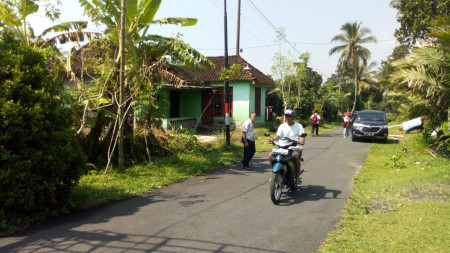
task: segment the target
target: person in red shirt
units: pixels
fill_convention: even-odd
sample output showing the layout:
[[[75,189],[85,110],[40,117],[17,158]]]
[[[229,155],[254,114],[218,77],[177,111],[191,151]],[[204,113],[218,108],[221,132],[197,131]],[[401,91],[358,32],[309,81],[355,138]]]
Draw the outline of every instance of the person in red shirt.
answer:
[[[311,115],[312,127],[311,134],[313,137],[314,133],[314,129],[316,133],[316,136],[318,136],[320,116],[318,113],[317,109],[313,115]]]

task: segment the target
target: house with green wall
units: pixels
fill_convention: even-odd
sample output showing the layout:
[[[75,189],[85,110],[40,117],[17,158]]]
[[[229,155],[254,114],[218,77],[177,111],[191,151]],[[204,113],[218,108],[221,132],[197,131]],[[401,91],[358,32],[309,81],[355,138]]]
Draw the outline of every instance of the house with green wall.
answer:
[[[199,123],[205,125],[213,125],[216,123],[223,123],[225,118],[224,101],[224,83],[220,79],[221,70],[224,66],[224,56],[217,57],[208,57],[208,59],[214,63],[215,67],[206,69],[203,73],[193,73],[197,78],[192,77],[180,72],[173,73],[177,76],[178,80],[182,79],[182,85],[177,85],[166,80],[159,94],[159,110],[154,116],[160,119],[164,128],[168,129],[175,128],[190,128],[194,127]],[[244,68],[244,72],[237,78],[229,82],[230,106],[230,112],[231,124],[240,127],[244,121],[248,119],[250,113],[253,112],[257,113],[256,124],[265,122],[266,116],[265,100],[267,87],[274,84],[274,81],[239,56],[229,56],[229,65],[236,64],[241,64]]]

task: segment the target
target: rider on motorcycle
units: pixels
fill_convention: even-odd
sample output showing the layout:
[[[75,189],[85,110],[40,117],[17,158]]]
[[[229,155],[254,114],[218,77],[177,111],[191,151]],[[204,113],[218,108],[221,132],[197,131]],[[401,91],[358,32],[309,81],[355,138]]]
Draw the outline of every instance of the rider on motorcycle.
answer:
[[[304,129],[302,125],[294,121],[295,117],[295,112],[291,109],[287,109],[284,113],[286,122],[280,125],[278,129],[276,138],[281,137],[287,137],[294,140],[298,140],[298,145],[295,147],[289,147],[289,149],[293,149],[293,153],[292,158],[296,174],[296,183],[301,182],[299,181],[300,173],[300,161],[302,153],[302,147],[305,143],[305,138],[300,136],[305,133]],[[269,155],[269,162],[272,167],[271,155],[272,154],[271,152]]]

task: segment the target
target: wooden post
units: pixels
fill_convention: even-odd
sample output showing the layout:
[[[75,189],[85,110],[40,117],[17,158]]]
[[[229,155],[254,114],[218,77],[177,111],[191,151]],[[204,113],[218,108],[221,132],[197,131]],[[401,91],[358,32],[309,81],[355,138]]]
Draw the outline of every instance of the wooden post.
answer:
[[[124,111],[124,104],[123,106],[124,98],[124,94],[125,69],[125,33],[126,23],[125,25],[126,19],[126,0],[121,0],[121,22],[119,50],[120,56],[120,64],[119,87],[119,103],[118,122],[119,126],[118,133],[118,167],[119,171],[124,171],[124,159],[123,138],[124,140],[123,131],[123,127],[125,118]]]

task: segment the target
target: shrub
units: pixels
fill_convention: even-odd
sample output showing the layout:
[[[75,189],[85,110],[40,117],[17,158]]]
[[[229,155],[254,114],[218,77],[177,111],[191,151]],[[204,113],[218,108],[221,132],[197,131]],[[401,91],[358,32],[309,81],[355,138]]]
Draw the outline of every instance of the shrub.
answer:
[[[62,83],[53,80],[48,71],[48,66],[43,52],[21,44],[13,39],[11,35],[4,32],[0,36],[0,221],[0,232],[6,230],[12,225],[19,226],[61,211],[68,206],[65,200],[70,188],[80,177],[87,161],[75,137],[75,133],[71,128],[71,112],[62,106],[62,102],[58,98],[58,90],[62,87]]]

